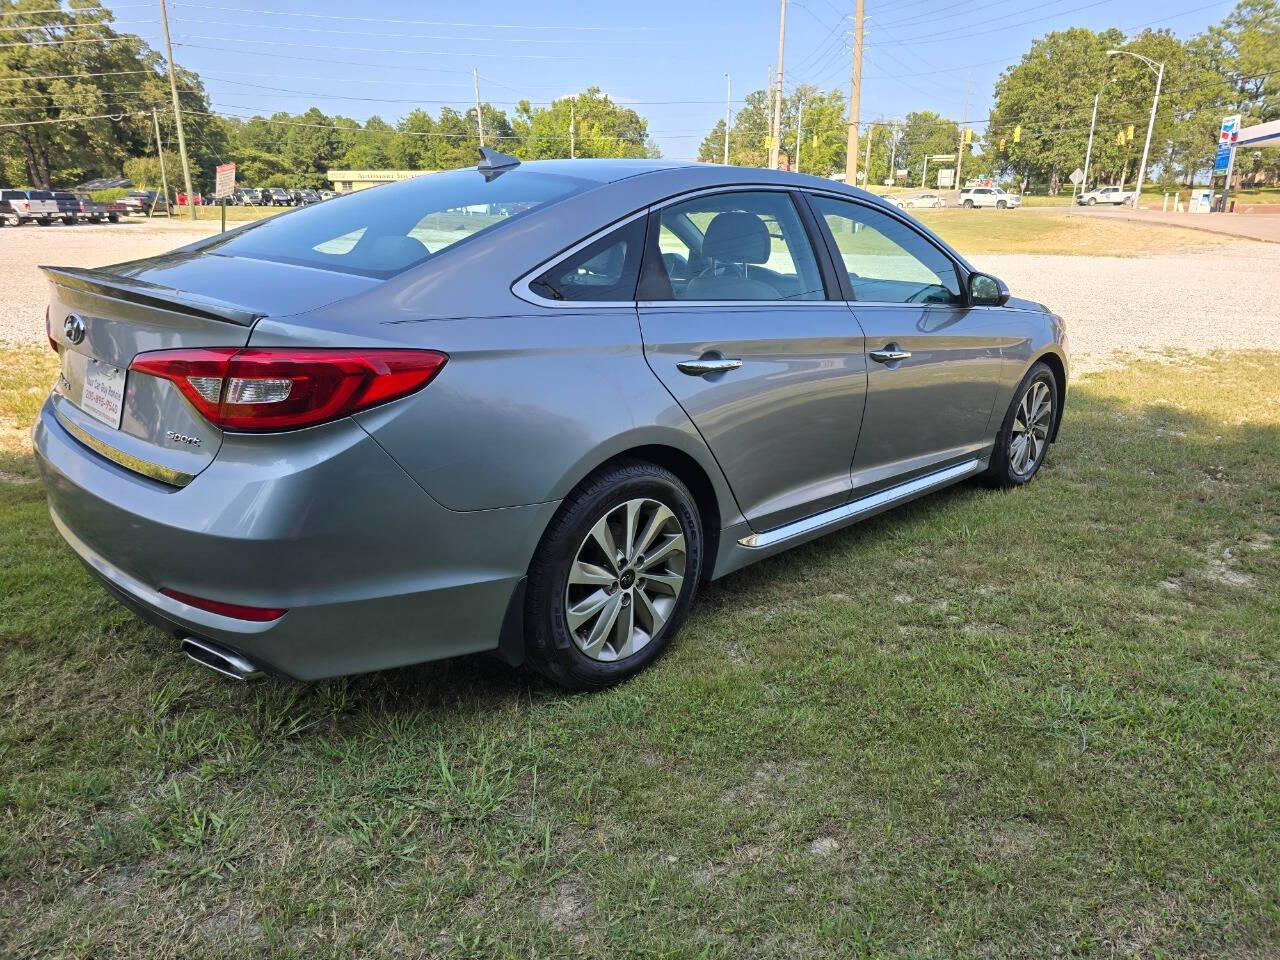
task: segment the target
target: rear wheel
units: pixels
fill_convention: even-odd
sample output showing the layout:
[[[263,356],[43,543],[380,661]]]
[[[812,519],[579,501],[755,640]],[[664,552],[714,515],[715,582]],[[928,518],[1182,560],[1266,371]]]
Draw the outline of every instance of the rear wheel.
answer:
[[[1005,416],[992,453],[986,479],[995,486],[1006,487],[1020,486],[1030,481],[1038,471],[1044,460],[1055,421],[1059,393],[1055,376],[1046,364],[1038,362],[1032,366],[1014,394],[1014,399]]]
[[[5,217],[5,221],[8,226],[18,227],[22,225],[21,218],[16,214],[10,214]]]
[[[997,208],[1002,210],[1007,208],[1007,204],[1005,200],[1001,200],[997,202]]]
[[[525,614],[527,655],[530,665],[564,688],[580,690],[600,689],[628,679],[659,657],[683,624],[696,590],[703,560],[701,522],[692,496],[679,478],[664,468],[642,461],[623,461],[592,476],[567,497],[543,537],[530,569]]]
[[[975,205],[971,199],[966,199],[963,203],[964,208],[972,209]]]

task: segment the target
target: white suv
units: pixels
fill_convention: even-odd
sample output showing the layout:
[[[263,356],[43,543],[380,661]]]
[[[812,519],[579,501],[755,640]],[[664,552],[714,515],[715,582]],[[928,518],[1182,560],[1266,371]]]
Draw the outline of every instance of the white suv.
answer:
[[[984,207],[991,207],[999,209],[1014,208],[1021,206],[1021,195],[1006,192],[998,187],[966,187],[961,191],[960,200],[960,205],[965,208]]]

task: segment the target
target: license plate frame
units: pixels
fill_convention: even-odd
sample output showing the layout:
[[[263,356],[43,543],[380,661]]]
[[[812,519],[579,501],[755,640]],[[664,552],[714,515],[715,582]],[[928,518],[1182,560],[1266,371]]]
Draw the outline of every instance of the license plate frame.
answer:
[[[114,429],[119,430],[122,422],[127,370],[92,358],[87,358],[83,374],[79,406],[82,411]]]

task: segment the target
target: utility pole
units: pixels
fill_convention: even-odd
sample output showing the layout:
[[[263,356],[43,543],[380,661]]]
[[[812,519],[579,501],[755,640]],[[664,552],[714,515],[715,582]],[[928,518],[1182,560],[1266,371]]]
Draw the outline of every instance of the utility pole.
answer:
[[[769,168],[778,170],[779,158],[784,62],[785,33],[787,0],[780,0],[780,21],[777,66],[776,81],[774,93],[774,105],[769,157]]]
[[[797,136],[795,158],[795,172],[800,172],[801,168],[800,164],[803,136],[803,101],[798,102],[797,125]]]
[[[860,112],[860,99],[864,33],[864,0],[856,0],[853,53],[851,77],[845,180],[846,184],[857,186],[858,141],[858,127]]]
[[[966,137],[967,111],[970,93],[971,72],[968,72],[966,82],[966,91],[959,138],[957,156],[955,189],[963,189],[962,169],[963,155]]]
[[[477,118],[479,135],[479,140],[480,146],[484,147],[484,133],[481,104],[478,86],[478,71],[473,66],[473,77]]]
[[[887,179],[896,182],[896,176],[894,171],[894,167],[896,158],[896,127],[891,123],[889,128],[891,143],[891,154],[887,176]]]
[[[179,101],[165,0],[159,0],[168,66],[168,70],[180,155],[182,164],[187,202],[192,220],[196,220],[196,212],[192,187]],[[168,199],[166,195],[166,206],[168,206]]]
[[[731,109],[731,79],[729,73],[725,73],[726,85],[726,102],[725,125],[724,148],[724,165],[728,165],[729,161],[729,149]]]
[[[570,109],[571,107],[570,128],[571,159],[576,159],[576,112],[575,110],[576,102],[571,100]]]
[[[171,218],[172,214],[169,202],[167,179],[164,157],[157,111],[153,106],[152,113],[159,162],[162,181],[162,188],[166,203],[166,215]]]
[[[1101,87],[1094,98],[1090,130],[1087,145],[1086,156],[1083,170],[1084,178],[1082,182],[1079,186],[1082,191],[1086,191],[1088,188],[1092,146],[1097,114],[1101,91]],[[1073,197],[1075,192],[1073,184]]]

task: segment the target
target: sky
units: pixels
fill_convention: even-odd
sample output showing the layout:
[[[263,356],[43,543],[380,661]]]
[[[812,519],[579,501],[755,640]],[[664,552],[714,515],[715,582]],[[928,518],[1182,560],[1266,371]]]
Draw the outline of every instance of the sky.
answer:
[[[512,113],[518,100],[544,102],[594,85],[643,114],[665,158],[694,158],[701,140],[724,114],[728,72],[735,111],[747,93],[763,88],[778,54],[779,0],[644,0],[625,3],[573,0],[496,0],[467,4],[437,0],[345,0],[168,0],[175,61],[199,72],[217,111],[241,116],[302,111],[310,106],[363,121],[375,114],[392,123],[417,106],[436,114],[443,104],[463,109],[474,102],[472,70],[478,72],[481,98]],[[867,0],[861,121],[928,109],[959,121],[966,112],[970,121],[985,121],[995,80],[1045,32],[1070,27],[1166,28],[1185,38],[1222,19],[1235,3],[1175,0]],[[806,82],[849,93],[853,0],[789,0],[784,61],[784,91]],[[156,0],[106,0],[121,31],[135,32],[163,52]]]

